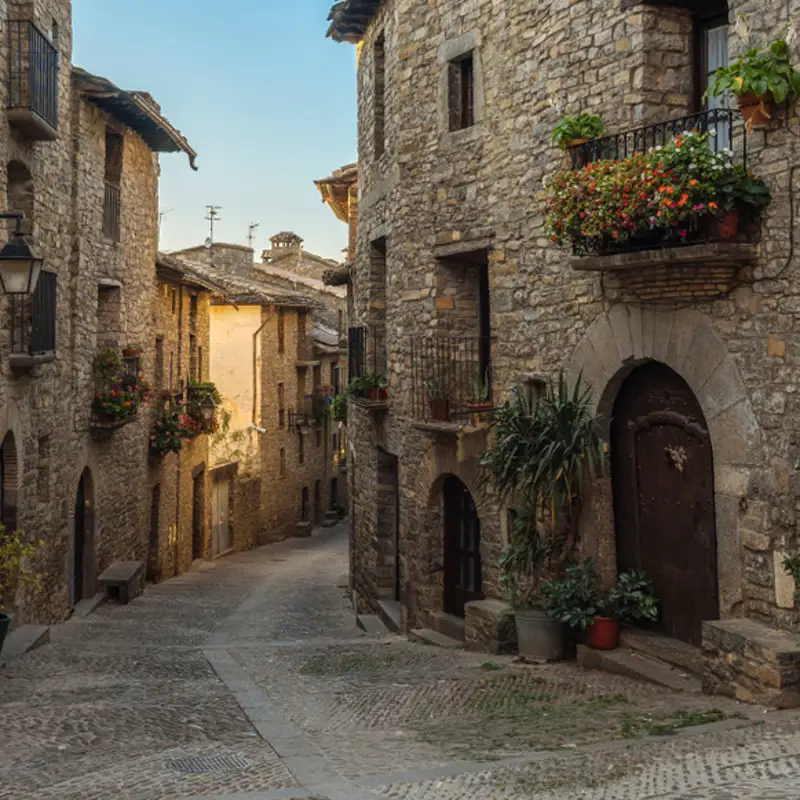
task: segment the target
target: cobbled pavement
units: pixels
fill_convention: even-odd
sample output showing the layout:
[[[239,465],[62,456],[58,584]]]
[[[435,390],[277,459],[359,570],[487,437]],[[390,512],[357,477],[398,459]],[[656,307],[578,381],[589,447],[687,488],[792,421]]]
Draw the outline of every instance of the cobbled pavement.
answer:
[[[391,635],[369,636],[358,629],[338,579],[346,568],[346,531],[339,528],[202,565],[183,577],[150,588],[130,606],[103,605],[89,617],[52,628],[51,643],[0,668],[0,800],[39,798],[86,800],[232,799],[399,800],[558,800],[800,800],[800,715],[792,712],[770,713],[715,698],[676,693],[610,675],[581,671],[571,664],[534,667],[515,664],[512,659],[434,649]],[[682,714],[702,723],[712,708],[723,721],[673,730],[669,723]]]

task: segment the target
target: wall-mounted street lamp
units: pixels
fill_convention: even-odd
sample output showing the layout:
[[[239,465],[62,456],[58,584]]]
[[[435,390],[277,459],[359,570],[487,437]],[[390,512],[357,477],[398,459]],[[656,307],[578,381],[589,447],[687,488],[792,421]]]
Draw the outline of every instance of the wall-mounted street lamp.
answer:
[[[214,417],[217,405],[211,394],[207,394],[201,404],[200,410],[203,421],[206,425],[211,426],[214,421]]]
[[[32,294],[36,287],[43,262],[33,251],[25,238],[22,225],[24,218],[24,212],[0,212],[0,220],[7,219],[14,219],[17,223],[13,238],[0,251],[0,283],[5,294]]]

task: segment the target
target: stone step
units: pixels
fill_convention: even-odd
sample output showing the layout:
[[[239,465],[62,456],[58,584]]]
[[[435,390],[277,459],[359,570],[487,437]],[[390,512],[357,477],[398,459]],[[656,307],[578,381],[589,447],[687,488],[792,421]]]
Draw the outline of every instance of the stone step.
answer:
[[[391,632],[388,629],[377,615],[362,614],[356,617],[357,626],[368,634],[385,636]]]
[[[400,602],[392,600],[378,600],[378,615],[384,624],[390,631],[397,632],[401,632],[402,628],[402,611]]]
[[[456,649],[463,648],[464,642],[440,633],[431,629],[424,628],[414,630],[409,634],[410,640],[447,649]]]
[[[684,642],[653,632],[631,628],[626,628],[621,631],[620,638],[620,646],[636,651],[665,662],[682,670],[692,673],[698,677],[702,677],[704,664],[702,654],[699,648]]]
[[[293,534],[294,538],[306,538],[311,536],[313,531],[313,522],[309,521],[307,522],[300,522],[296,524]]]
[[[694,674],[677,668],[667,663],[626,648],[619,648],[611,651],[597,650],[584,645],[577,645],[577,661],[579,666],[585,669],[595,669],[645,681],[682,692],[698,693],[702,691],[701,681]]]
[[[28,624],[21,625],[6,635],[0,656],[0,663],[5,663],[50,642],[50,626],[42,625]]]
[[[71,619],[83,619],[95,611],[99,606],[105,602],[106,597],[104,592],[99,592],[92,597],[79,601],[74,607]]]
[[[456,639],[462,642],[465,640],[465,620],[443,611],[432,614],[432,624],[434,630],[451,638]]]

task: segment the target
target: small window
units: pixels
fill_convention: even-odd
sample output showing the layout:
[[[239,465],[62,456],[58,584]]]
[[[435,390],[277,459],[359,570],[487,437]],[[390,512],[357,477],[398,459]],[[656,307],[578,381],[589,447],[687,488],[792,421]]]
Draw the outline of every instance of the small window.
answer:
[[[51,28],[51,40],[53,45],[57,50],[59,45],[60,39],[60,27],[57,21],[53,20]]]
[[[474,83],[474,58],[472,52],[463,57],[451,62],[449,66],[448,83],[448,90],[449,126],[451,131],[462,130],[473,126],[475,122],[474,105],[475,88]]]
[[[322,445],[322,434],[323,432],[321,427],[316,427],[316,447],[321,449]]]
[[[304,442],[304,435],[301,433],[298,437],[298,463],[302,465],[305,461]]]
[[[189,337],[189,372],[190,380],[194,381],[198,381],[198,352],[196,342],[196,336],[190,332]]]
[[[279,477],[285,477],[286,473],[286,453],[285,448],[280,448],[279,453]]]
[[[279,415],[279,426],[282,430],[285,426],[285,388],[284,383],[278,383],[277,388]]]
[[[105,175],[105,188],[103,212],[103,233],[106,238],[119,243],[121,235],[121,188],[123,165],[124,139],[122,135],[110,129],[106,130]]]
[[[385,36],[381,35],[375,43],[373,49],[374,71],[374,141],[375,159],[379,158],[385,153],[386,143],[385,127],[386,107],[385,101],[386,89],[386,57]]]
[[[155,341],[155,360],[154,381],[156,390],[164,390],[164,370],[165,366],[164,361],[164,341],[163,337],[157,337]]]
[[[722,108],[727,106],[727,98],[723,96],[707,99],[703,96],[713,81],[715,73],[718,68],[727,66],[729,62],[728,25],[727,9],[719,8],[719,3],[712,3],[708,12],[696,15],[693,21],[695,46],[694,53],[695,107],[699,110]]]
[[[278,309],[277,316],[277,327],[278,349],[278,354],[283,354],[285,351],[285,315],[283,309]]]
[[[173,316],[176,312],[177,308],[177,291],[173,288],[171,291],[171,309]]]

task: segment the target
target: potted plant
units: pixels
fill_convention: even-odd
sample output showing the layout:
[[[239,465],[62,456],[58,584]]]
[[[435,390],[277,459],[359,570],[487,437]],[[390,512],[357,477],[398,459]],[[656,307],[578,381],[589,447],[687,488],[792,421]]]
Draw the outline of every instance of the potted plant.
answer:
[[[515,605],[515,618],[521,654],[545,661],[560,649],[563,653],[563,634],[545,611],[545,602],[538,584],[545,575],[559,577],[567,565],[577,539],[583,484],[604,468],[604,451],[598,432],[589,391],[583,388],[581,377],[571,389],[565,376],[561,372],[557,385],[549,384],[542,398],[535,402],[524,392],[513,391],[510,399],[493,415],[493,440],[481,460],[488,481],[494,489],[501,504],[510,504],[518,509],[513,532],[503,558],[504,580],[507,585],[523,584],[528,590],[510,592],[510,601]]]
[[[23,531],[7,532],[4,526],[0,524],[0,652],[12,622],[12,616],[6,611],[13,603],[18,590],[38,590],[42,587],[39,573],[32,567],[32,561],[45,545],[42,541],[34,542],[24,536]]]
[[[720,176],[715,183],[719,212],[714,219],[714,232],[717,237],[725,240],[734,238],[738,233],[743,212],[753,217],[771,201],[771,193],[765,182],[750,175],[743,166],[737,165]]]
[[[329,406],[329,410],[332,418],[337,422],[347,423],[347,416],[349,389],[345,389],[332,399]]]
[[[491,410],[491,402],[489,399],[489,389],[488,372],[483,374],[477,372],[473,379],[471,392],[467,401],[467,407],[474,413]]]
[[[585,631],[587,644],[594,649],[612,650],[618,646],[620,622],[657,621],[657,602],[650,582],[642,572],[623,572],[609,594],[603,592],[594,561],[589,558],[566,570],[565,578],[545,583],[542,588],[549,612],[557,619],[569,627],[578,631]]]
[[[155,418],[151,431],[149,448],[151,456],[158,458],[173,453],[178,453],[182,448],[183,440],[189,437],[184,421],[184,414],[178,409],[170,405],[160,414]]]
[[[564,151],[593,139],[598,138],[604,133],[605,127],[599,116],[585,113],[574,116],[564,116],[556,123],[551,140]]]
[[[445,422],[450,420],[450,391],[443,376],[437,376],[424,381],[425,390],[429,403],[431,418],[434,421]]]
[[[800,72],[796,71],[790,61],[788,43],[783,39],[777,39],[767,49],[751,48],[741,57],[727,66],[718,68],[705,96],[716,97],[729,93],[736,96],[738,106],[744,118],[748,132],[753,128],[766,125],[770,121],[773,102],[782,103],[789,94],[800,94]]]

